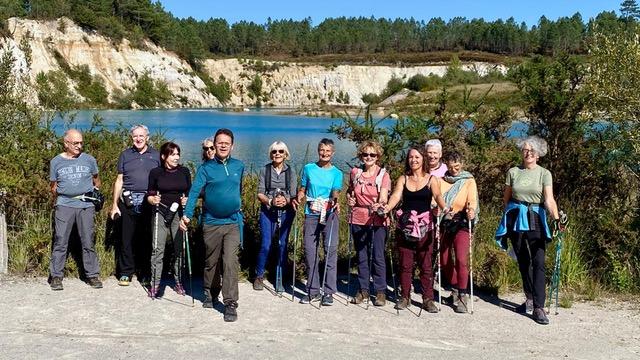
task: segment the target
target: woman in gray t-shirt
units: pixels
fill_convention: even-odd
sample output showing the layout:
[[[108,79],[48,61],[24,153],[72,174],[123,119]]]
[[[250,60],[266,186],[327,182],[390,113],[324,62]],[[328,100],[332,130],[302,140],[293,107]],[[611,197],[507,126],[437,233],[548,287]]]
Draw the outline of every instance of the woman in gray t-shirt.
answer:
[[[521,165],[510,169],[507,174],[503,199],[505,207],[505,211],[496,234],[496,239],[505,247],[504,240],[509,238],[516,254],[522,278],[526,301],[515,310],[519,312],[532,314],[534,321],[540,324],[549,324],[548,319],[543,308],[545,301],[545,251],[546,243],[551,240],[551,234],[546,219],[550,215],[554,221],[558,221],[559,217],[557,205],[553,195],[552,176],[548,170],[538,165],[538,159],[547,154],[547,143],[539,137],[532,136],[518,141],[518,146],[522,153],[523,160]]]

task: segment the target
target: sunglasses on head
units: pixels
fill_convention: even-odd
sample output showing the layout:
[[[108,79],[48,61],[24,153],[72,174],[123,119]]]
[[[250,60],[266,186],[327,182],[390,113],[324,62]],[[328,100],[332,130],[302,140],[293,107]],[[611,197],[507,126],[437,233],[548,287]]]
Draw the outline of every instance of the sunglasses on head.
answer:
[[[204,146],[201,148],[205,151],[210,150],[210,151],[214,151],[215,149],[215,147],[214,146],[206,147],[208,146]]]
[[[284,149],[275,149],[271,151],[271,154],[274,155],[277,153],[282,154],[286,153]]]
[[[376,153],[361,153],[361,155],[363,158],[368,157],[373,158],[377,158],[378,156],[378,154]]]

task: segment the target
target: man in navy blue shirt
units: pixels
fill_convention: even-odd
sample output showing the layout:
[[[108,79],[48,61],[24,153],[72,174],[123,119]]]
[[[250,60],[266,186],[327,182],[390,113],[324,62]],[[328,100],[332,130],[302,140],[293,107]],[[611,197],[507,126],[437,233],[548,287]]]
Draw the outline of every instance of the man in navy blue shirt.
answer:
[[[150,209],[148,204],[145,200],[148,187],[149,172],[153,169],[160,166],[160,153],[148,145],[149,137],[148,128],[144,125],[136,125],[131,128],[131,134],[133,146],[123,151],[120,155],[117,166],[118,175],[114,184],[113,199],[110,215],[114,221],[117,217],[122,216],[122,236],[120,245],[117,251],[117,269],[120,286],[128,286],[135,271],[140,282],[147,283],[150,275],[150,251],[151,247],[150,230]],[[133,243],[135,237],[137,243]]]

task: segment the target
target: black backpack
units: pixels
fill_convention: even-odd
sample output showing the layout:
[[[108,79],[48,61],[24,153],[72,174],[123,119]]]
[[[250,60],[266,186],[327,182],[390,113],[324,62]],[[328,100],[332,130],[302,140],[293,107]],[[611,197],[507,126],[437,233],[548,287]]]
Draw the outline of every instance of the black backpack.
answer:
[[[272,164],[270,163],[265,165],[265,192],[268,193],[272,190],[271,185],[271,170]],[[291,166],[287,166],[287,168],[285,171],[285,189],[281,189],[286,193],[288,194],[290,190],[291,172]],[[288,195],[292,196],[295,194],[290,194]]]

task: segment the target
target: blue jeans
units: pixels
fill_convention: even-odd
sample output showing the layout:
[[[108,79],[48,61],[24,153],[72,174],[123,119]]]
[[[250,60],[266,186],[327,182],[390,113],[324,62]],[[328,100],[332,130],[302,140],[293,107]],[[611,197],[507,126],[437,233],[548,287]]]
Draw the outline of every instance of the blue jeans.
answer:
[[[287,251],[289,233],[296,213],[290,208],[278,211],[275,209],[268,210],[262,205],[260,213],[261,246],[258,255],[256,267],[256,277],[263,277],[265,271],[265,267],[271,246],[272,239],[278,236],[277,221],[279,211],[281,216],[281,226],[279,231],[278,248],[278,263],[283,270],[287,260]]]

